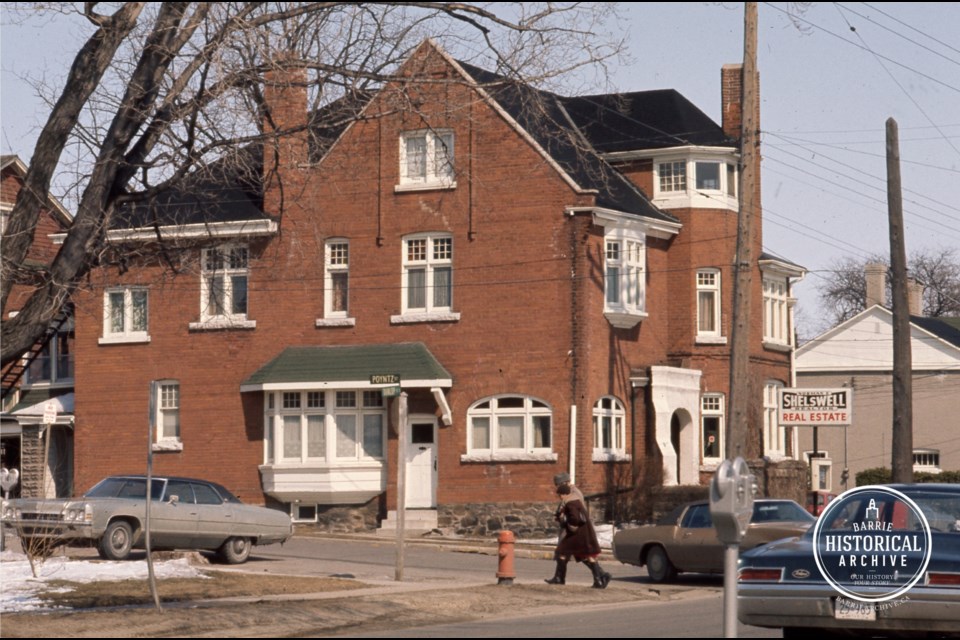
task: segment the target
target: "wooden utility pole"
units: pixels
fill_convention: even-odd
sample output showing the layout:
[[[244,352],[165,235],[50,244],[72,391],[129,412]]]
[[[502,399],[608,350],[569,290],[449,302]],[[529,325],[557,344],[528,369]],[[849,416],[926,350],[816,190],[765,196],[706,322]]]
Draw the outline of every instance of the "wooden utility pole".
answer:
[[[893,403],[892,444],[892,481],[896,483],[908,483],[913,481],[912,392],[912,362],[906,260],[902,202],[898,132],[898,125],[892,117],[886,121],[886,142],[888,209],[891,259],[893,316]]]
[[[748,1],[745,5],[744,32],[744,54],[741,105],[741,175],[736,248],[734,263],[733,315],[731,333],[729,420],[726,457],[731,460],[739,456],[747,457],[755,453],[748,450],[750,393],[749,362],[750,314],[754,259],[753,252],[753,217],[759,209],[757,199],[757,178],[759,135],[758,117],[757,32],[757,4]]]

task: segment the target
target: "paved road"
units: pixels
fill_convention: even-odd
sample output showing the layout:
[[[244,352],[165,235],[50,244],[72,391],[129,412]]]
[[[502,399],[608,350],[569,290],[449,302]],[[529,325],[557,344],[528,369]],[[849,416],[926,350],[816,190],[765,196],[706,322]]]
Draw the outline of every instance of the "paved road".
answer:
[[[421,627],[352,637],[711,637],[722,635],[722,579],[718,576],[681,575],[677,583],[668,585],[652,585],[644,569],[607,560],[605,567],[615,576],[610,588],[652,590],[674,599],[670,601],[625,603],[573,609],[558,602],[560,606],[517,617],[486,618],[469,622]],[[282,547],[278,545],[257,549],[247,569],[301,575],[348,576],[372,583],[392,583],[394,577],[395,543],[385,540],[346,540],[327,538],[297,537]],[[459,584],[496,583],[497,557],[441,543],[410,543],[406,548],[404,582],[455,586]],[[547,549],[525,549],[522,554],[542,557],[517,557],[517,584],[539,584],[542,579],[552,575],[553,565]],[[585,567],[571,565],[567,582],[588,587],[593,579]],[[741,626],[740,637],[780,637],[780,631]]]

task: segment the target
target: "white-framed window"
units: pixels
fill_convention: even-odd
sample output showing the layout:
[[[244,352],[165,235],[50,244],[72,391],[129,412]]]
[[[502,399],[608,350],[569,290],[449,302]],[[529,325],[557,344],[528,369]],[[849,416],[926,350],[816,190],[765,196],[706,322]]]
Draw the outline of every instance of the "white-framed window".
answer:
[[[350,249],[349,240],[342,238],[338,238],[325,241],[325,273],[324,320],[340,320],[349,318],[349,271]]]
[[[267,464],[287,466],[335,465],[345,463],[377,460],[382,461],[385,455],[387,415],[381,390],[356,390],[285,391],[266,394],[265,460]]]
[[[724,428],[724,394],[704,394],[701,398],[701,430],[702,458],[704,463],[717,463],[725,457]]]
[[[390,318],[395,323],[436,320],[459,320],[459,314],[453,312],[453,237],[447,233],[420,233],[403,238],[402,281],[402,315]]]
[[[149,341],[149,331],[148,320],[149,316],[148,289],[133,287],[107,289],[104,294],[103,334],[100,343],[121,342],[142,342]]]
[[[454,133],[449,130],[436,130],[432,129],[406,132],[400,136],[400,183],[397,190],[425,188],[455,188],[454,149]]]
[[[942,469],[940,465],[940,450],[936,449],[923,448],[913,449],[913,471],[918,472],[940,473]]]
[[[634,326],[646,316],[646,253],[645,234],[636,230],[612,226],[607,228],[604,238],[604,313],[612,325],[622,328],[629,328]]]
[[[247,321],[249,264],[248,249],[245,245],[222,245],[224,246],[203,249],[201,253],[201,323],[213,323],[217,326],[256,326]]]
[[[70,384],[74,381],[74,349],[75,335],[73,318],[67,321],[47,343],[36,357],[32,360],[27,368],[23,381],[24,386]]]
[[[672,161],[659,163],[658,167],[659,181],[659,191],[665,193],[685,193],[687,189],[686,174],[687,176],[687,164],[685,160],[682,161]]]
[[[611,456],[624,456],[626,452],[626,430],[625,423],[626,413],[620,400],[612,396],[607,396],[599,399],[594,405],[592,414],[593,420],[593,438],[594,444],[593,451],[595,460],[607,460]]]
[[[786,278],[763,277],[763,305],[764,315],[763,322],[764,330],[763,341],[787,347],[790,343],[788,315],[787,283]]]
[[[701,342],[709,342],[722,341],[721,317],[721,274],[719,269],[701,269],[696,272],[697,322],[697,340]]]
[[[487,455],[493,458],[509,459],[513,457],[521,459],[540,454],[552,454],[552,410],[548,404],[536,398],[520,395],[502,395],[484,399],[471,406],[467,411],[468,430],[467,443],[468,455]],[[549,459],[556,459],[551,455]]]
[[[155,440],[153,446],[154,450],[182,450],[181,432],[180,387],[178,380],[159,380],[156,386],[156,396],[154,403],[156,413],[155,420]]]
[[[0,205],[0,236],[5,232],[8,222],[10,213],[12,210],[11,206],[4,205]]]
[[[764,388],[763,405],[764,455],[780,459],[786,455],[786,429],[778,424],[778,390],[784,386],[782,382],[776,381],[766,381]]]
[[[691,155],[686,157],[659,157],[654,162],[654,203],[667,208],[689,207],[730,209],[737,205],[739,170],[736,161],[729,157],[733,151],[718,150],[713,153]]]

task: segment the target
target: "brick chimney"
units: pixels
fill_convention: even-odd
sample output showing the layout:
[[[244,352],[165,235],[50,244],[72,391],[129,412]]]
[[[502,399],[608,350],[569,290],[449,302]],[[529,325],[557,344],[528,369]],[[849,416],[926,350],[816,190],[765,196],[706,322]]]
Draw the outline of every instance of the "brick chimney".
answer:
[[[913,278],[907,278],[909,314],[913,316],[923,316],[923,298],[925,287],[922,283]]]
[[[743,65],[739,63],[722,65],[721,74],[722,128],[725,134],[735,139],[740,139],[742,123]],[[756,101],[753,106],[757,128],[760,128],[760,100],[759,79],[758,77]]]
[[[736,139],[741,138],[742,110],[742,76],[743,64],[723,64],[721,71],[722,126],[724,132],[729,136]]]
[[[882,263],[867,263],[864,268],[866,286],[865,307],[869,308],[875,305],[886,306],[886,284],[887,266]]]
[[[270,176],[275,169],[294,169],[300,164],[309,162],[308,134],[306,127],[308,121],[307,106],[307,76],[306,69],[284,66],[281,60],[275,68],[267,72],[264,77],[264,110],[262,122],[263,133],[267,136],[264,145],[264,168],[265,176]],[[270,137],[275,133],[278,137]]]

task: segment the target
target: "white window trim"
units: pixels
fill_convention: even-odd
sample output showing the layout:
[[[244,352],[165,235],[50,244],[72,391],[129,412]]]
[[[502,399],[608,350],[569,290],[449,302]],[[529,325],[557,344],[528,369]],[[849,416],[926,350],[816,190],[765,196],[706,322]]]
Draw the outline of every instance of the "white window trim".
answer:
[[[460,313],[453,311],[455,283],[454,278],[453,257],[455,253],[452,235],[448,233],[416,233],[404,237],[402,241],[401,314],[391,316],[391,324],[401,324],[425,322],[455,322],[460,320]],[[450,267],[450,307],[435,307],[433,301],[436,268]],[[409,272],[416,269],[423,269],[425,282],[425,307],[408,307]],[[426,240],[426,258],[422,261],[409,261],[408,244],[417,240]],[[451,240],[451,259],[437,259],[433,257],[434,243],[438,240]]]
[[[725,432],[726,428],[725,419],[725,396],[721,393],[706,393],[701,396],[700,436],[701,446],[701,459],[704,466],[710,466],[714,467],[720,464],[726,456],[725,449]],[[707,417],[718,418],[719,420],[717,456],[706,456],[703,452],[706,437],[704,419]],[[719,401],[719,405],[718,409],[706,409],[706,399],[715,399]]]
[[[552,407],[547,403],[537,398],[520,394],[502,394],[481,399],[471,405],[467,412],[467,454],[461,456],[461,462],[518,461],[554,462],[559,458],[553,451],[554,433],[554,419]],[[523,416],[523,428],[524,448],[500,448],[498,444],[499,437],[499,418]],[[473,448],[473,420],[476,416],[489,418],[489,449]],[[534,447],[534,423],[532,419],[536,416],[550,416],[550,447]],[[502,398],[523,398],[525,405],[521,408],[493,408]],[[489,408],[477,409],[483,403],[489,403]],[[534,407],[533,402],[543,403],[544,407]]]
[[[423,129],[401,133],[399,144],[399,182],[395,187],[395,192],[401,192],[446,189],[455,189],[457,185],[455,178],[456,173],[455,156],[455,138],[451,129]],[[407,176],[407,140],[420,137],[424,137],[426,145],[425,176]],[[450,147],[448,151],[451,162],[450,175],[439,174],[437,169],[436,156],[437,144],[442,136],[450,136]]]
[[[359,388],[355,389],[330,389],[314,391],[301,390],[266,392],[264,396],[265,423],[264,428],[264,453],[263,464],[267,467],[281,469],[322,469],[366,467],[385,464],[387,453],[388,414],[386,401],[381,397],[380,407],[365,406],[363,393],[377,390]],[[351,415],[356,417],[355,445],[358,453],[353,456],[337,456],[337,427],[336,418],[340,415]],[[363,442],[364,415],[381,415],[381,453],[380,457],[364,455]],[[283,456],[283,416],[300,416],[300,426],[301,455],[297,458]],[[323,416],[324,440],[324,456],[311,458],[308,453],[308,416]],[[336,407],[337,392],[352,392],[356,394],[356,407]],[[283,408],[284,393],[299,393],[300,406],[295,408]],[[309,393],[324,393],[324,407],[309,407]]]
[[[733,190],[735,195],[731,196],[728,191],[728,164],[734,167],[734,180],[739,181],[739,160],[732,149],[720,148],[713,149],[692,147],[680,149],[675,148],[669,151],[669,155],[654,154],[653,159],[653,186],[654,192],[653,203],[665,209],[676,208],[696,208],[736,210],[738,206],[739,184],[735,184]],[[671,164],[680,162],[685,166],[685,190],[667,191],[661,189],[660,175],[661,165]],[[697,189],[696,184],[696,163],[719,163],[719,177],[720,183],[718,189]]]
[[[705,268],[696,270],[695,279],[695,306],[696,312],[695,323],[696,336],[694,341],[698,344],[726,344],[727,340],[722,331],[722,275],[720,269],[714,268]],[[715,329],[711,331],[700,331],[700,292],[710,292],[714,294],[714,305],[713,322]],[[700,285],[700,274],[709,274],[714,276],[715,285]]]
[[[248,319],[249,311],[249,302],[250,266],[249,248],[246,244],[230,243],[202,249],[200,259],[200,286],[201,290],[200,303],[200,321],[189,323],[189,330],[250,329],[256,328],[256,322]],[[224,309],[232,308],[233,300],[232,282],[231,276],[244,274],[247,278],[247,311],[239,314],[227,313],[216,315],[208,313],[210,297],[210,289],[208,281],[207,256],[210,251],[217,250],[225,254],[236,248],[247,249],[247,263],[245,267],[239,268],[232,268],[226,263],[220,272],[224,275],[225,291]]]
[[[786,428],[778,424],[778,390],[786,385],[778,381],[769,380],[764,384],[763,399],[763,445],[764,455],[776,461],[786,459]]]
[[[764,275],[762,279],[763,313],[763,345],[775,348],[780,347],[790,348],[791,344],[789,332],[789,284],[787,278],[768,275]]]
[[[149,333],[149,316],[150,310],[149,289],[145,287],[114,287],[104,290],[103,324],[102,335],[98,340],[98,344],[150,343],[151,339]],[[147,329],[143,331],[124,331],[116,334],[111,331],[112,322],[110,298],[111,294],[118,293],[124,293],[124,324],[126,328],[132,326],[133,310],[132,296],[134,291],[142,291],[147,293]]]
[[[351,302],[350,271],[350,241],[346,238],[331,238],[324,243],[324,317],[316,320],[316,327],[332,327],[355,326],[357,320],[350,316]],[[333,311],[333,272],[342,272],[347,274],[347,309],[343,311]],[[332,264],[332,248],[336,245],[346,245],[347,253],[346,264]]]
[[[594,405],[592,413],[593,433],[593,444],[592,461],[597,462],[622,461],[628,461],[632,458],[626,451],[627,446],[626,439],[626,413],[623,403],[614,396],[602,396]],[[611,421],[611,447],[600,447],[601,429],[601,421],[608,417]],[[612,408],[608,409],[603,407],[604,400],[611,400]]]
[[[913,464],[913,472],[939,473],[943,472],[940,460],[941,451],[939,449],[925,448],[915,448],[912,452],[912,459],[915,460],[918,455],[934,456],[935,454],[938,464],[919,464],[915,462]]]
[[[183,423],[181,386],[179,380],[173,379],[158,380],[156,389],[158,396],[154,399],[155,415],[155,438],[151,447],[153,451],[164,452],[183,451],[182,433]],[[162,403],[164,386],[173,386],[177,386],[177,427],[178,435],[174,437],[162,437],[163,423],[163,408]]]
[[[630,329],[647,317],[646,300],[647,251],[646,244],[646,234],[638,228],[619,225],[607,225],[605,231],[602,248],[604,269],[604,315],[610,324],[618,328]],[[608,270],[613,266],[617,266],[619,270],[617,302],[609,302],[611,278]],[[619,248],[619,256],[614,259],[608,258],[608,249],[615,242]],[[637,291],[630,292],[631,276],[637,275]],[[632,252],[628,249],[632,245],[637,248],[639,255],[638,259],[631,259]]]

